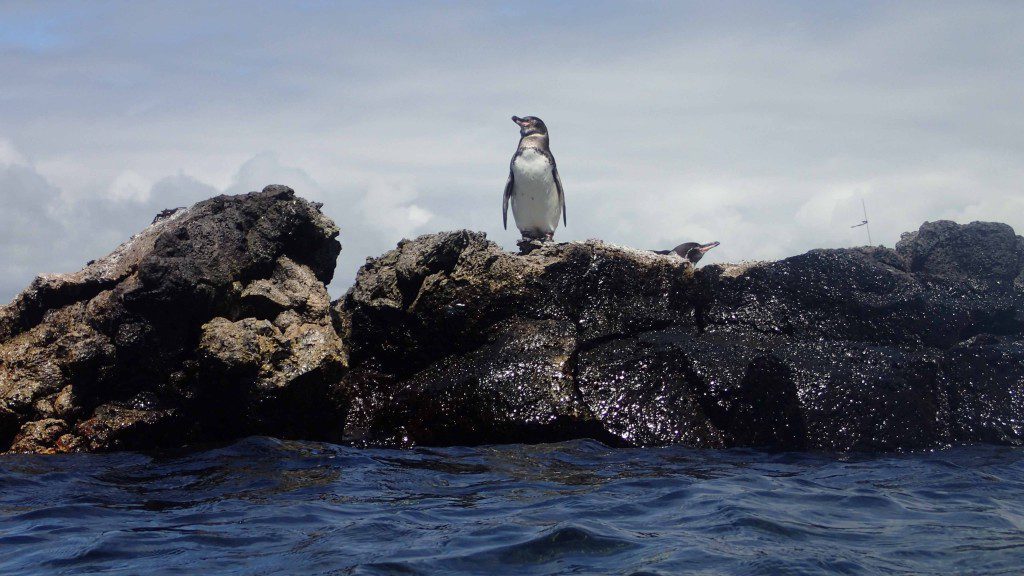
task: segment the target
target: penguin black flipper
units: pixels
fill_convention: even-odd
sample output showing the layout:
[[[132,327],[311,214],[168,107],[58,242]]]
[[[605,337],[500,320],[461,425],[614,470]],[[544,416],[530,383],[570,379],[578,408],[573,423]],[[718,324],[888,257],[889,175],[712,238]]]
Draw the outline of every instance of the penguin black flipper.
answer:
[[[511,163],[510,161],[510,166],[509,175],[505,187],[503,197],[503,226],[507,231],[507,214],[513,187],[514,179]],[[514,156],[511,162],[514,162],[515,158]]]
[[[553,178],[556,185],[558,197],[563,217],[563,224],[567,227],[567,216],[564,193],[558,170],[553,158],[551,157]],[[557,225],[557,220],[555,222]]]
[[[563,188],[558,171],[557,164],[553,156],[549,150],[543,150],[543,153],[551,164],[552,168],[552,174],[556,187],[560,206],[563,218],[563,224],[567,226],[567,215],[565,203],[565,198]]]

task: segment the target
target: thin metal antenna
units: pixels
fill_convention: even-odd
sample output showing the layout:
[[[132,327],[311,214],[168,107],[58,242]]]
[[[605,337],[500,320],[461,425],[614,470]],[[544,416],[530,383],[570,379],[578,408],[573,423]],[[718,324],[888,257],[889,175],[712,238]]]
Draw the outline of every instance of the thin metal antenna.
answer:
[[[869,222],[866,210],[866,205],[864,200],[862,197],[863,220],[858,224],[850,227],[853,228],[864,226],[866,230],[869,242],[869,245],[873,245],[870,231]]]

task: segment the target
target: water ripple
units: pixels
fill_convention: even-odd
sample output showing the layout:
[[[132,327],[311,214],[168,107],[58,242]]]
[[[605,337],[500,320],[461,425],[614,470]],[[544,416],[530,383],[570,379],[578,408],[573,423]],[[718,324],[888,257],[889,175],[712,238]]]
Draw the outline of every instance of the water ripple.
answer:
[[[421,574],[631,574],[641,576],[676,574],[1016,574],[1024,564],[1024,449],[979,446],[920,454],[882,456],[767,453],[748,450],[698,451],[681,449],[615,450],[589,440],[547,445],[386,451],[256,438],[191,454],[140,455],[13,456],[0,459],[0,574]]]

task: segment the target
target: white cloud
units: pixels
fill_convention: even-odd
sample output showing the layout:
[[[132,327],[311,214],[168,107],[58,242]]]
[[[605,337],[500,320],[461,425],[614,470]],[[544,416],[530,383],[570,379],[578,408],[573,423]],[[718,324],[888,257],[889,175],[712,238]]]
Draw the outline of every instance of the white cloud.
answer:
[[[146,202],[150,197],[150,190],[153,184],[138,174],[130,170],[120,173],[110,186],[107,193],[109,199],[116,201]]]
[[[21,152],[16,149],[12,143],[8,140],[0,138],[0,167],[19,166],[28,166],[28,161]]]
[[[388,236],[399,239],[413,235],[433,219],[433,214],[428,210],[414,203],[418,195],[414,187],[409,182],[378,180],[369,184],[365,193],[359,203],[359,209],[369,225]]]
[[[256,155],[241,165],[236,172],[232,184],[224,191],[229,194],[237,194],[260,190],[270,184],[284,184],[302,192],[303,196],[309,199],[319,201],[325,197],[325,193],[319,184],[303,169],[282,164],[275,152],[266,151]]]
[[[66,230],[62,222],[53,216],[59,201],[59,191],[42,176],[31,167],[27,159],[8,142],[0,139],[0,153],[4,162],[0,162],[0,301],[5,302],[26,286],[36,274],[60,269],[67,262],[62,260],[63,241],[66,236]]]
[[[221,191],[237,194],[279,182],[324,205],[324,212],[338,222],[344,247],[332,293],[342,292],[365,257],[385,251],[404,236],[444,229],[473,227],[512,249],[516,233],[501,229],[500,196],[518,135],[509,115],[537,114],[547,121],[566,190],[570,224],[555,239],[603,238],[618,243],[661,249],[689,239],[722,241],[708,261],[782,257],[820,246],[845,246],[867,242],[862,230],[848,228],[860,220],[860,200],[867,201],[875,243],[891,244],[929,218],[1003,220],[1024,232],[1024,139],[1024,59],[1024,4],[1005,2],[865,4],[763,2],[653,5],[577,4],[544,6],[545,19],[529,1],[501,8],[467,3],[447,10],[428,5],[389,10],[374,4],[243,11],[213,4],[82,8],[72,26],[54,27],[55,42],[45,50],[0,53],[6,80],[0,126],[20,150],[0,139],[0,165],[23,168],[6,174],[5,186],[23,185],[21,214],[67,227],[67,261],[74,265],[99,255],[142,226],[161,208],[186,204]],[[24,241],[3,256],[31,268],[58,266],[49,244]],[[48,17],[60,7],[41,5],[12,12],[0,6],[0,21]],[[532,18],[528,27],[507,24],[524,13]]]

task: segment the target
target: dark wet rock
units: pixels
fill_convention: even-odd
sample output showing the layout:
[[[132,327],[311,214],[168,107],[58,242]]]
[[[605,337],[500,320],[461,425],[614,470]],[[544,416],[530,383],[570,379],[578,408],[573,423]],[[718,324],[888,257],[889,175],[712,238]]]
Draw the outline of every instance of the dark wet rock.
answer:
[[[814,438],[808,436],[804,404],[790,365],[772,355],[760,355],[753,358],[747,365],[741,382],[731,393],[720,397],[727,400],[727,410],[720,426],[730,433],[730,444],[737,446],[751,446],[777,449],[798,450],[814,445]]]
[[[514,319],[505,324],[483,344],[465,355],[447,357],[402,382],[363,433],[367,440],[386,443],[440,445],[553,441],[586,436],[610,439],[575,399],[569,367],[570,355],[575,348],[576,328],[568,321]]]
[[[691,347],[695,340],[686,329],[646,332],[633,337],[611,339],[579,354],[576,384],[585,405],[612,435],[631,445],[682,444],[705,447],[723,447],[725,443],[722,432],[713,425],[701,402],[708,397],[708,383],[698,372],[696,353]]]
[[[180,410],[172,408],[161,408],[153,406],[142,408],[115,402],[101,405],[97,407],[90,418],[76,424],[76,435],[83,446],[76,445],[76,448],[83,448],[93,451],[106,451],[126,449],[146,449],[155,447],[174,446],[182,444],[181,433],[193,424],[184,420],[185,416]]]
[[[913,323],[920,314],[923,289],[896,253],[883,247],[858,249],[816,250],[777,262],[742,265],[717,265],[704,267],[700,272],[699,315],[701,325],[727,327],[731,330],[749,330],[768,335],[788,338],[865,339],[881,342],[915,342],[921,337]]]
[[[707,266],[697,271],[674,256],[661,256],[593,241],[533,246],[519,254],[506,253],[477,233],[442,233],[402,242],[397,249],[367,263],[349,294],[334,306],[335,322],[352,350],[352,369],[345,379],[354,399],[347,435],[352,440],[388,444],[468,444],[561,439],[585,435],[624,445],[756,446],[783,449],[859,450],[910,450],[977,441],[1020,444],[1024,430],[1021,283],[1024,241],[1002,224],[937,222],[904,236],[896,250],[877,247],[814,251],[778,262]]]
[[[692,324],[693,310],[682,291],[690,284],[693,269],[680,259],[593,241],[564,244],[547,244],[522,256],[506,252],[481,234],[463,231],[430,235],[400,243],[397,249],[367,262],[358,275],[356,284],[335,307],[335,318],[345,341],[349,342],[354,368],[347,377],[357,399],[349,420],[366,424],[350,430],[350,439],[382,443],[401,437],[407,441],[428,444],[534,441],[583,437],[618,438],[603,431],[589,404],[574,390],[579,351],[628,334],[674,324]]]
[[[951,435],[959,442],[982,442],[1018,445],[1024,444],[1024,340],[1002,337],[980,336],[955,346],[943,356],[940,381],[944,389],[948,390],[952,425]]]
[[[325,283],[330,281],[340,246],[335,225],[320,213],[319,206],[296,197],[291,188],[270,185],[261,192],[213,198],[188,208],[162,212],[152,225],[108,255],[76,273],[40,276],[8,306],[0,307],[0,448],[35,452],[159,447],[259,433],[337,440],[344,425],[345,396],[336,389],[347,355],[332,325]]]
[[[831,341],[827,342],[796,342],[774,351],[774,356],[786,368],[794,386],[806,432],[806,447],[834,451],[862,450],[879,451],[926,448],[946,443],[950,440],[948,426],[948,401],[937,380],[938,363],[926,353],[891,347],[875,347],[856,342]]]
[[[929,275],[982,280],[1011,281],[1020,273],[1022,261],[1021,240],[1010,226],[1002,223],[986,222],[974,222],[964,225],[946,220],[926,223],[917,231],[903,234],[896,246],[896,251],[906,258],[911,272]]]
[[[786,450],[914,450],[965,442],[1024,443],[1024,240],[1002,224],[929,222],[891,248],[816,250],[780,261],[695,268],[680,258],[593,241],[533,245],[508,253],[481,234],[467,231],[439,233],[400,242],[396,249],[367,261],[346,297],[332,304],[326,290],[339,248],[335,225],[288,188],[272,186],[259,193],[219,198],[159,214],[152,225],[108,256],[73,274],[42,276],[0,312],[0,449],[47,453],[84,450],[147,449],[259,434],[391,446],[537,442],[589,437],[616,446],[763,447]]]
[[[496,324],[512,317],[574,321],[583,342],[671,323],[691,314],[692,310],[678,293],[682,279],[693,273],[679,260],[593,241],[546,246],[523,257],[505,251],[479,233],[460,231],[425,236],[400,243],[398,248],[376,259],[369,259],[358,275],[356,284],[336,307],[338,321],[343,337],[352,343],[352,358],[371,359],[407,374],[451,353],[471,349],[482,343]],[[626,282],[633,286],[628,294],[621,291]]]

